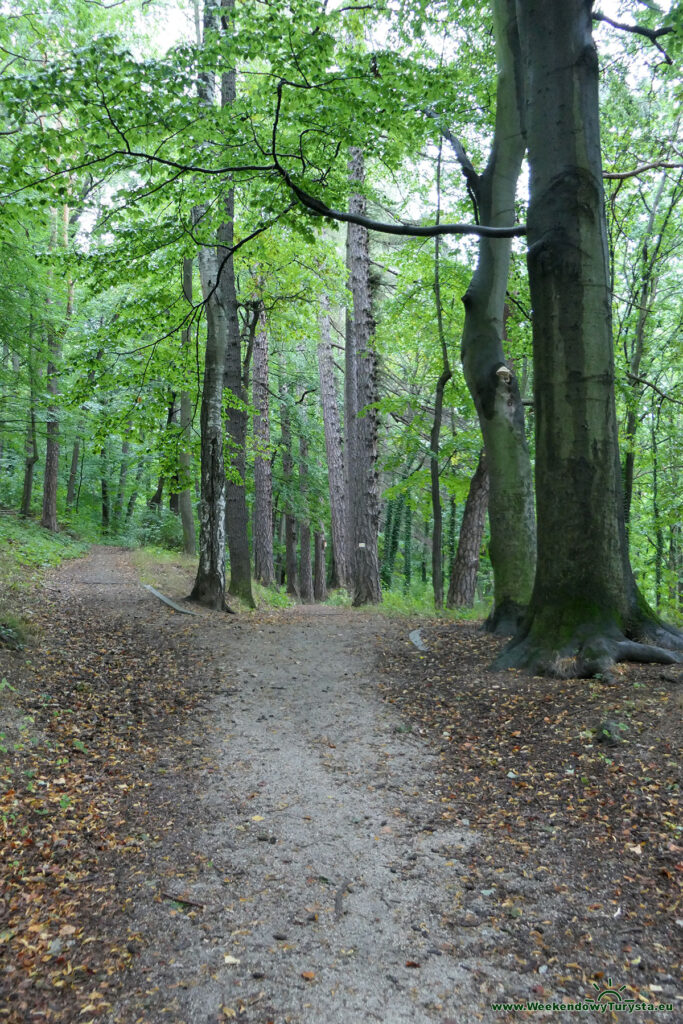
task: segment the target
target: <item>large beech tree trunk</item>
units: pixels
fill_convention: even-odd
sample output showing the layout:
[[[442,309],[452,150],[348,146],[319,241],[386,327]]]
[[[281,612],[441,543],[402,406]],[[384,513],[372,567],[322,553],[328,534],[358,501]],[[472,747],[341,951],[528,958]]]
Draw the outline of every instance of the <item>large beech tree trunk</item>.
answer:
[[[261,303],[253,351],[253,403],[255,411],[253,423],[254,441],[254,484],[253,529],[254,577],[267,587],[275,582],[273,542],[272,464],[271,460],[270,441],[268,374],[268,340],[265,310]]]
[[[528,217],[528,264],[534,320],[533,326],[538,534],[538,563],[533,593],[524,625],[498,660],[498,664],[573,676],[607,671],[614,660],[679,660],[662,646],[683,648],[683,636],[660,623],[637,591],[628,560],[614,395],[614,370],[608,264],[598,114],[598,62],[591,31],[591,5],[583,0],[565,0],[559,5],[541,0],[519,0],[518,7],[529,102],[528,136],[531,195]]]
[[[346,437],[347,549],[350,587],[353,606],[381,601],[378,550],[379,508],[379,480],[377,466],[377,436],[378,418],[376,410],[370,407],[377,399],[377,359],[374,344],[374,319],[372,315],[367,228],[349,223],[347,233],[347,262],[353,311],[347,318],[345,415]],[[350,150],[349,175],[351,182],[361,184],[364,180],[364,162],[361,150],[355,147]],[[367,202],[360,193],[352,193],[349,203],[350,213],[365,215]]]
[[[332,540],[337,586],[346,587],[348,582],[346,531],[346,514],[343,447],[339,409],[330,334],[329,299],[322,295],[320,302],[319,326],[320,330],[320,343],[318,347],[318,363],[321,391],[321,400],[327,460]]]
[[[486,452],[490,484],[489,495],[490,554],[494,575],[494,605],[486,627],[501,634],[515,631],[531,595],[535,564],[535,532],[533,479],[524,429],[523,408],[517,380],[506,365],[503,348],[504,314],[511,246],[511,239],[480,238],[477,267],[464,297],[465,317],[461,350],[465,378],[476,407]],[[486,169],[479,177],[464,158],[463,167],[472,193],[476,198],[480,222],[499,227],[515,223],[515,194],[525,148],[523,116],[524,91],[520,69],[520,53],[514,0],[494,0],[494,10],[498,72],[496,121],[494,140]]]
[[[452,564],[447,599],[447,608],[472,607],[474,602],[481,547],[485,527],[490,485],[485,453],[482,452],[474,475],[471,481],[462,520],[457,551]]]

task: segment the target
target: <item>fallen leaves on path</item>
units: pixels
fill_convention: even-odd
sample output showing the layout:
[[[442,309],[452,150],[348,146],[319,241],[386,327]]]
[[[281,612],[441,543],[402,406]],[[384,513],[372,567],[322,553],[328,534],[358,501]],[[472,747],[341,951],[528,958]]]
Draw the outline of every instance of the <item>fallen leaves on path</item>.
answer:
[[[449,822],[480,835],[463,888],[464,898],[488,901],[485,910],[476,906],[475,922],[503,925],[515,935],[519,971],[549,968],[579,988],[599,970],[629,982],[652,999],[662,976],[671,994],[681,934],[681,880],[683,869],[683,838],[680,814],[681,776],[681,682],[658,666],[621,666],[612,679],[560,680],[487,670],[501,643],[469,623],[423,627],[428,653],[417,652],[409,642],[382,650],[380,688],[386,699],[409,717],[409,729],[430,739],[440,749],[441,771],[425,801],[425,828]],[[528,891],[516,891],[507,872],[512,865],[530,879]],[[553,913],[542,914],[537,895],[539,884]]]
[[[20,738],[0,759],[0,956],[4,961],[0,1021],[21,1022],[39,1015],[41,1020],[86,1023],[107,1013],[120,976],[137,952],[136,936],[126,929],[131,895],[116,884],[122,872],[141,873],[146,850],[173,821],[161,822],[146,804],[152,773],[159,770],[159,755],[174,736],[173,723],[198,700],[184,686],[190,626],[180,630],[174,621],[153,616],[151,623],[113,616],[98,617],[97,608],[45,597],[39,605],[35,627],[41,638],[23,661],[6,662],[3,671],[15,705],[24,716]]]

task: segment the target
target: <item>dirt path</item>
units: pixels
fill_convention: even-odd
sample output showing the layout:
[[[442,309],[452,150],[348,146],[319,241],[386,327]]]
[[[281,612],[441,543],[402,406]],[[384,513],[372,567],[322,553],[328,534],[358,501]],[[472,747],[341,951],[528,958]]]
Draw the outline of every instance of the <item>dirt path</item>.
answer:
[[[70,754],[38,769],[47,793],[73,792],[76,803],[46,828],[44,819],[26,818],[34,861],[7,896],[8,922],[18,956],[35,947],[34,959],[0,972],[0,1019],[19,1024],[38,1018],[61,1024],[96,1021],[108,1024],[217,1024],[232,1019],[253,1024],[423,1024],[576,1020],[576,1014],[560,1011],[522,1014],[491,1009],[491,1001],[566,998],[571,948],[561,948],[589,897],[582,878],[568,903],[566,881],[548,856],[526,857],[443,810],[450,796],[437,785],[442,758],[439,748],[412,732],[407,718],[381,697],[389,677],[384,651],[405,645],[409,625],[338,609],[314,608],[231,617],[200,611],[194,616],[178,615],[142,588],[128,552],[97,547],[87,559],[65,565],[48,580],[49,615],[41,651],[32,658],[40,679],[53,681],[43,725]],[[58,860],[67,849],[73,859],[58,888],[69,913],[55,921],[49,884],[27,891],[48,855]],[[160,568],[156,584],[178,601],[189,587],[181,573]],[[17,932],[18,912],[31,905],[34,947]],[[633,1013],[631,1019],[650,1022],[652,1015]],[[581,1019],[605,1019],[589,1010]]]

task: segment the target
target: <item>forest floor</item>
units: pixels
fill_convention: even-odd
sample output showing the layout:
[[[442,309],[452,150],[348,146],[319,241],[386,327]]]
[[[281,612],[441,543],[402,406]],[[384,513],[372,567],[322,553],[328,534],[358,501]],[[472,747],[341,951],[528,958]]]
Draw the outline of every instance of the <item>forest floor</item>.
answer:
[[[682,846],[680,826],[680,668],[624,667],[613,680],[544,680],[486,670],[499,644],[471,623],[415,622],[321,606],[229,616],[201,611],[193,617],[177,614],[142,588],[131,552],[96,547],[90,555],[49,572],[42,593],[23,596],[17,612],[34,623],[25,651],[0,654],[0,1023],[216,1024],[230,1020],[252,1024],[467,1024],[471,1022],[617,1020],[621,1011],[605,1013],[608,988],[633,1011],[636,1000],[659,1007],[630,1013],[641,1022],[683,1020],[680,968]],[[190,580],[179,568],[155,566],[155,586],[175,600],[188,592]],[[528,1003],[581,1003],[597,1002],[579,1015],[567,1009],[532,1010]],[[406,636],[417,625],[429,650],[420,653]],[[600,725],[608,719],[614,744],[596,742]],[[521,1004],[518,1010],[494,1009],[502,1001]]]

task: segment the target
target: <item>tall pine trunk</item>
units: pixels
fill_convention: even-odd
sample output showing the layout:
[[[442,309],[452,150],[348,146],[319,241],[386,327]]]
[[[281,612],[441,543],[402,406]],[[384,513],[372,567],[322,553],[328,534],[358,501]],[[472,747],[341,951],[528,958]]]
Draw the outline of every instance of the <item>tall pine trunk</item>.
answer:
[[[302,510],[299,535],[300,545],[299,572],[299,587],[301,600],[305,603],[312,603],[314,598],[313,587],[313,578],[311,558],[311,537],[308,486],[308,461],[309,455],[308,442],[305,434],[306,426],[305,417],[302,411],[299,441],[299,481]]]
[[[474,602],[481,547],[484,533],[490,486],[485,455],[482,451],[474,474],[471,481],[462,520],[457,551],[452,563],[447,599],[447,608],[464,607],[472,607]]]
[[[268,364],[268,340],[265,308],[261,302],[253,350],[253,403],[255,411],[253,423],[254,441],[254,488],[253,523],[254,577],[264,585],[269,586],[275,582],[273,539],[272,466],[270,447]]]
[[[286,593],[294,597],[299,597],[298,575],[296,549],[296,521],[293,510],[293,475],[294,465],[292,451],[291,412],[289,404],[290,400],[286,384],[281,384],[281,434],[284,489],[283,499],[284,511],[285,541],[285,561]]]
[[[320,343],[318,347],[318,365],[321,389],[321,398],[327,462],[332,539],[337,585],[345,588],[348,582],[346,528],[346,511],[343,446],[340,417],[330,334],[330,315],[328,298],[325,294],[320,300],[319,326],[320,330]]]
[[[379,480],[377,466],[377,440],[378,414],[371,404],[377,401],[377,359],[374,343],[375,325],[371,307],[370,268],[367,228],[349,223],[347,233],[347,264],[353,311],[347,316],[345,417],[346,435],[347,539],[348,567],[353,606],[381,601],[378,550],[379,508]],[[349,177],[353,184],[362,184],[365,178],[363,153],[355,147],[350,150]],[[365,215],[367,203],[361,193],[355,192],[350,196],[349,209],[351,213]]]

